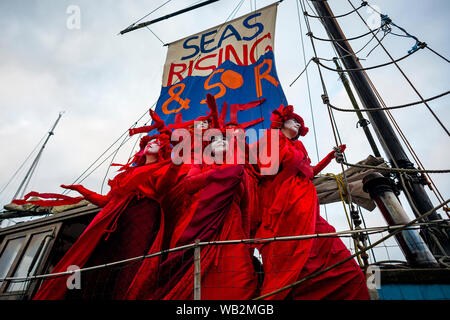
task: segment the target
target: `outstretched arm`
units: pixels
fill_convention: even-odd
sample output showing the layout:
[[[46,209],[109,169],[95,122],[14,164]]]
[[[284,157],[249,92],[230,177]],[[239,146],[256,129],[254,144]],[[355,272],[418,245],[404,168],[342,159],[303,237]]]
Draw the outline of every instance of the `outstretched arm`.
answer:
[[[207,185],[211,171],[202,173],[201,167],[202,166],[197,164],[193,164],[190,169],[185,179],[184,184],[185,190],[190,193],[194,193],[205,187]]]
[[[159,194],[163,194],[168,192],[170,189],[175,183],[182,165],[177,165],[172,162],[171,163],[168,169],[161,178],[159,178],[156,184],[156,189]]]
[[[67,189],[74,190],[78,192],[87,200],[95,205],[99,207],[104,207],[108,203],[111,198],[111,195],[109,194],[105,196],[96,193],[87,189],[81,185],[61,185],[61,187]]]
[[[321,172],[335,157],[335,155],[337,151],[334,150],[331,152],[315,166],[314,165],[313,170],[314,176],[315,176]],[[346,148],[346,144],[339,146],[339,152],[342,153]]]
[[[215,100],[214,96],[208,93],[206,98],[207,104],[210,110],[210,115],[212,119],[212,127],[215,128],[220,128],[219,117],[217,105]]]

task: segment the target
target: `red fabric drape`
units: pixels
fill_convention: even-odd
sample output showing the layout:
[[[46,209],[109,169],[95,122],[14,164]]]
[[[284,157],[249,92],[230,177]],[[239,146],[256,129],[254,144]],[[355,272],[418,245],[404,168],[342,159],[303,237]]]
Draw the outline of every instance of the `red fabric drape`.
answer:
[[[112,232],[121,232],[117,230],[117,221],[130,203],[134,197],[145,197],[157,199],[154,188],[158,176],[162,175],[167,168],[168,161],[164,161],[130,169],[118,175],[108,183],[111,187],[111,198],[104,208],[99,212],[79,238],[52,271],[52,273],[65,272],[69,266],[74,265],[82,268],[91,257],[94,251],[101,241]],[[66,296],[67,287],[66,283],[68,276],[49,279],[44,281],[33,300],[53,300],[62,299]],[[162,232],[159,232],[152,247],[160,247],[162,240]],[[161,217],[161,228],[164,224],[163,217]]]
[[[293,289],[289,296],[290,299],[307,300],[321,300],[325,299],[332,300],[366,300],[370,299],[364,275],[357,263],[353,259],[319,276],[308,280]],[[318,238],[314,239],[310,255],[298,278],[301,279],[313,273],[324,269],[347,258],[351,255],[341,239],[337,237],[331,238]],[[316,222],[315,233],[332,233],[337,231],[330,225],[322,217],[318,216]]]
[[[184,184],[185,191],[193,194],[192,203],[186,214],[177,226],[171,241],[172,247],[192,243],[197,239],[204,241],[211,240],[242,239],[247,237],[243,229],[241,205],[247,209],[248,205],[241,203],[247,190],[246,175],[242,166],[218,166],[213,165],[202,169],[198,166],[193,166],[188,175]],[[253,269],[251,257],[247,246],[242,244],[235,246],[214,246],[202,248],[202,299],[249,299],[255,295],[256,285],[256,276]],[[192,299],[193,295],[193,257],[191,252],[176,252],[169,254],[167,260],[162,263],[157,274],[148,277],[140,276],[132,288],[134,298],[143,299],[173,299],[177,300]]]

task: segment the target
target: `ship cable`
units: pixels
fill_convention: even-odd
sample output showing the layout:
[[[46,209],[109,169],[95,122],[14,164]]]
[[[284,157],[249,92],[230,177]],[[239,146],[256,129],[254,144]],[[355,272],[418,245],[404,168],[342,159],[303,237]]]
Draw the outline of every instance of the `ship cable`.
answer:
[[[75,270],[53,273],[43,274],[26,277],[8,277],[0,278],[0,282],[9,281],[13,282],[30,281],[40,279],[55,278],[76,273],[108,268],[132,262],[155,257],[172,252],[188,250],[197,247],[206,247],[216,245],[255,244],[259,244],[267,242],[280,241],[306,240],[322,238],[345,237],[352,237],[361,231],[370,234],[377,234],[385,232],[390,232],[388,236],[374,243],[372,248],[391,237],[393,232],[408,230],[417,230],[423,226],[443,225],[447,227],[448,220],[443,219],[430,222],[419,222],[416,219],[406,224],[391,225],[367,228],[359,230],[347,230],[328,233],[319,233],[303,235],[285,236],[266,238],[239,239],[235,240],[228,240],[208,241],[196,243],[192,243],[177,247],[166,249],[150,254],[143,255],[103,264],[82,268]],[[445,204],[442,204],[432,210],[440,209]],[[429,211],[422,216],[429,215]],[[450,202],[448,199],[445,203]]]
[[[315,272],[291,284],[271,292],[256,298],[253,300],[261,300],[268,297],[283,291],[293,288],[310,279],[314,278],[323,274],[351,260],[357,256],[381,243],[405,230],[407,228],[415,223],[419,220],[425,218],[431,214],[435,211],[441,208],[450,202],[450,200],[446,200],[445,202],[441,204],[422,215],[401,227],[390,233],[387,236],[383,237],[371,245],[352,255],[324,269]]]
[[[312,61],[311,58],[306,64],[306,53],[303,35],[303,29],[301,23],[300,12],[297,0],[296,2],[299,27],[301,43],[303,56],[304,65],[305,65],[304,69],[294,81],[289,85],[291,86],[301,77],[304,72],[306,76],[306,80],[308,91],[308,95],[310,111],[311,115],[315,146],[317,161],[318,163],[320,160],[317,133],[316,129],[314,112],[312,103],[312,99],[310,83],[309,75],[307,71],[308,67]],[[328,221],[328,217],[327,206],[323,205],[325,213],[326,220]]]
[[[328,107],[327,109],[330,120],[333,133],[336,145],[336,149],[334,150],[339,150],[339,145],[342,145],[342,141],[340,137],[334,117],[332,109]],[[319,74],[321,81],[323,92],[325,94],[321,97],[328,96],[326,86],[323,77],[322,72],[319,65],[317,65]],[[347,193],[347,203],[349,207],[349,212],[356,212],[354,206],[351,193]],[[347,189],[349,185],[346,173],[342,161],[340,164],[344,183]],[[365,241],[361,241],[361,245],[357,245],[355,237],[355,252],[358,252],[359,248],[366,247]],[[311,29],[308,16],[304,15],[305,23],[309,32],[311,32]],[[313,38],[310,38],[311,43],[313,51],[315,57],[317,57],[317,52]],[[305,4],[299,1],[305,13]],[[357,237],[357,239],[362,240],[364,235],[362,235]],[[364,262],[367,263],[367,256],[363,256]],[[345,154],[340,153],[341,157],[346,160],[345,158]],[[361,266],[360,257],[358,261]],[[357,231],[361,227],[357,226]],[[348,210],[345,210],[346,215]],[[353,224],[351,227],[353,228]]]
[[[380,45],[391,60],[395,65],[400,72],[411,87],[416,93],[423,102],[425,100],[409,78],[398,64],[398,60],[394,60],[390,53],[377,37],[376,38]],[[450,133],[440,119],[426,102],[424,102],[424,103],[433,116],[441,126],[448,136],[450,136]],[[358,11],[355,12],[370,31],[370,28],[367,23]],[[418,46],[419,48],[423,47],[422,48],[426,47],[426,43],[420,42]],[[355,7],[351,1],[352,0],[347,0],[350,5],[351,5],[354,9]],[[411,54],[419,50],[410,50]]]
[[[404,173],[400,172],[398,175],[399,180],[407,198],[416,217],[419,217],[421,214],[412,199],[412,197],[406,185],[405,179],[403,176]],[[322,96],[323,103],[327,105],[327,108],[331,119],[332,110],[329,106],[329,100],[324,79],[321,70],[319,63],[318,68],[320,79],[322,86],[324,92]],[[392,160],[395,167],[400,168],[395,159],[392,155],[389,149],[386,149],[386,151]],[[315,55],[317,58],[317,54],[315,49],[315,45],[313,40],[311,37],[311,43],[314,50]],[[308,16],[304,16],[306,24],[307,24],[309,31],[311,30],[309,25],[309,21],[307,17]],[[331,123],[335,137],[336,141],[336,129],[332,120]],[[380,136],[380,139],[386,144],[384,137]],[[304,1],[302,5],[304,6]],[[440,230],[435,230],[440,232]],[[340,165],[343,166],[343,164]]]
[[[362,1],[361,6],[351,11],[344,14],[333,16],[322,16],[310,15],[305,9],[304,14],[305,15],[312,18],[339,18],[347,16],[353,13],[358,10],[359,10],[365,6],[368,5],[367,1]]]
[[[422,101],[418,101],[410,103],[399,105],[388,107],[365,109],[358,110],[345,108],[340,108],[335,106],[330,103],[330,107],[338,111],[347,112],[372,112],[386,110],[398,109],[412,106],[420,104],[422,104],[424,101],[427,102],[440,98],[449,94],[450,94],[450,90],[440,94],[429,98]]]
[[[412,155],[414,159],[419,166],[419,168],[424,168],[424,167],[414,150],[400,128],[393,116],[388,109],[386,112],[400,136],[405,143],[408,149]],[[444,200],[439,190],[429,175],[425,174],[427,181],[428,185],[437,198],[439,202],[443,202]],[[384,107],[388,107],[387,106],[376,88],[369,77],[368,80],[377,97]],[[413,88],[417,93],[417,91],[404,73],[396,63],[397,67]],[[360,19],[369,30],[371,29],[366,22],[358,12],[358,14]],[[448,207],[444,207],[444,211],[445,211],[448,217],[450,217]],[[435,117],[434,113],[429,106],[425,103],[427,107]],[[386,53],[390,56],[390,55],[386,48],[381,45]],[[380,14],[382,14],[373,8],[372,9]],[[419,97],[423,100],[422,96],[419,93]],[[351,6],[353,6],[350,0],[348,0]],[[439,119],[437,119],[439,123],[441,123]],[[446,130],[445,126],[443,130]]]
[[[423,165],[403,133],[392,115],[389,110],[385,110],[395,128],[406,145],[408,149],[412,155],[414,159],[419,166],[419,168],[423,168]],[[440,202],[444,201],[442,196],[435,184],[429,175],[425,172],[425,179],[428,185],[437,198]],[[377,97],[384,107],[384,108],[388,108],[385,103],[375,87],[369,77],[368,79],[369,83]],[[369,31],[373,33],[370,28],[358,12],[359,16],[369,30]],[[445,211],[448,217],[449,216],[449,212],[448,208],[444,208]],[[337,41],[336,44],[343,49],[341,45]],[[314,13],[314,10],[308,2],[307,2],[310,7]],[[380,46],[382,42],[377,38]],[[405,186],[403,182],[403,178],[400,177],[402,181],[402,185]],[[384,47],[383,45],[383,50],[388,51]],[[397,64],[396,64],[398,68],[402,71]],[[408,193],[407,192],[408,198],[410,198]],[[429,106],[425,103],[429,109]],[[362,72],[365,73],[364,69]],[[376,9],[375,11],[379,13]],[[421,96],[419,97],[423,100]],[[434,115],[431,109],[432,114]],[[347,50],[343,50],[347,52]]]

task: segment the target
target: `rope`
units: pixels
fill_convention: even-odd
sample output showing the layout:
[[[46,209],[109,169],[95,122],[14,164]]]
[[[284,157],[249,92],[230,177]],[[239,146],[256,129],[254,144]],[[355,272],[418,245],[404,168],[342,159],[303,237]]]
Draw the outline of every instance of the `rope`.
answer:
[[[400,180],[401,184],[412,209],[416,217],[422,215],[417,208],[407,187],[403,175],[400,173],[398,176]],[[328,96],[326,91],[326,87],[320,67],[318,64],[318,69],[322,86],[324,93],[322,98],[326,104],[330,102],[324,100],[328,100]],[[384,150],[388,155],[392,162],[394,163],[395,167],[400,168],[396,161],[389,149]],[[372,88],[377,96],[383,104],[385,106],[386,106],[380,96],[378,92],[370,80],[371,79],[366,76]],[[311,37],[311,43],[314,50],[315,56],[317,60],[317,54],[314,43],[313,39]],[[377,40],[392,59],[392,58],[381,43],[377,37]],[[357,13],[364,22],[368,29],[370,30],[369,26],[367,25],[359,13]],[[385,140],[381,135],[380,138],[385,145],[387,145]],[[309,24],[307,19],[305,16],[305,20],[310,32]],[[328,109],[331,117],[331,109],[328,105]],[[396,124],[392,116],[390,116],[392,121]],[[336,140],[336,135],[334,131],[334,126],[333,131]],[[390,110],[386,112],[390,115]],[[397,64],[395,65],[402,71]],[[352,3],[348,0],[352,6]],[[366,73],[364,70],[362,72]]]
[[[315,40],[324,41],[335,42],[346,41],[350,41],[359,39],[364,37],[370,34],[372,34],[373,31],[377,31],[379,28],[375,30],[370,30],[370,31],[361,35],[349,38],[343,39],[331,39],[321,38],[314,36],[312,32],[307,33],[306,35],[307,35],[315,39]]]
[[[442,55],[437,52],[429,47],[428,45],[427,48],[428,49],[435,54],[443,59],[447,62],[450,63],[450,60],[446,58]]]
[[[412,223],[398,225],[374,227],[356,230],[347,230],[330,233],[320,233],[304,235],[263,238],[242,239],[234,240],[208,241],[189,244],[164,250],[154,253],[130,258],[113,262],[84,268],[74,271],[68,271],[56,273],[52,273],[37,275],[29,277],[10,277],[0,278],[0,282],[7,281],[29,281],[38,279],[53,278],[73,274],[77,272],[82,272],[96,270],[133,262],[139,260],[150,258],[173,252],[187,250],[197,247],[204,247],[216,245],[254,244],[260,244],[265,242],[282,241],[307,240],[319,238],[342,237],[351,237],[355,234],[366,232],[372,234],[395,231],[400,229],[403,231],[404,229],[413,230],[418,229],[422,226],[424,226],[447,223],[450,220],[446,219],[437,220],[432,222],[420,223],[416,221],[417,219]],[[440,206],[432,210],[438,210],[441,206]]]
[[[346,69],[339,70],[334,68],[329,67],[321,63],[320,60],[323,60],[323,58],[319,58],[317,57],[313,58],[313,61],[328,70],[336,72],[345,72],[362,71],[375,69],[393,64],[395,64],[407,58],[412,55],[418,51],[413,51],[402,57],[392,61],[382,64],[369,67],[362,68]]]
[[[291,87],[301,76],[302,74],[306,72],[308,67],[312,61],[312,59],[310,59],[306,65],[303,70],[292,82],[289,86]]]
[[[332,109],[328,107],[327,110],[329,115],[334,137],[335,139],[336,146],[342,145],[342,141],[340,135],[334,116]],[[327,92],[326,87],[321,70],[319,65],[318,67],[319,75],[321,80],[324,96],[327,96]],[[345,187],[348,189],[348,183],[347,176],[342,163],[341,164],[341,169]],[[347,201],[350,211],[354,210],[351,193],[347,193]],[[311,30],[308,17],[304,14],[304,18],[308,28],[308,32],[311,32]],[[313,48],[315,57],[317,57],[317,52],[312,38],[310,38]],[[358,243],[354,237],[355,252],[359,251],[358,250]],[[362,265],[360,258],[358,258],[359,265]],[[347,52],[347,53],[357,56],[352,52]],[[345,211],[348,220],[348,213],[346,209]],[[352,225],[350,222],[350,226],[352,229]],[[345,160],[345,155],[343,155],[343,156]]]
[[[38,143],[35,147],[30,153],[24,161],[14,173],[12,176],[0,192],[0,196],[2,194],[12,181],[23,167],[28,160],[30,159],[33,154],[41,144],[48,134],[48,132],[45,133],[45,134]]]
[[[354,110],[356,109],[346,109],[337,107],[331,104],[329,104],[330,107],[338,111],[349,112],[360,112],[358,111],[365,112],[373,112],[377,111],[386,110],[398,109],[412,106],[424,103],[424,102],[428,102],[442,97],[448,95],[450,91],[447,91],[443,93],[424,100],[422,102],[422,100],[415,102],[389,107],[374,108],[366,109]]]
[[[254,300],[260,300],[294,287],[310,279],[314,278],[331,270],[343,264],[361,254],[392,237],[406,229],[407,227],[412,225],[420,219],[422,219],[433,213],[436,210],[442,207],[447,204],[450,200],[448,200],[424,214],[413,220],[407,224],[403,226],[377,241],[372,245],[367,247],[345,259],[337,263],[322,270],[316,272],[302,279],[291,284],[269,293],[259,297],[255,298]]]
[[[350,229],[353,230],[353,225],[350,218],[346,207],[344,198],[343,193],[348,194],[348,190],[346,185],[345,185],[341,174],[336,175],[332,173],[328,173],[324,175],[326,176],[333,177],[336,181],[342,204],[344,209],[348,224]],[[353,239],[354,244],[355,248],[355,252],[356,252],[358,247],[357,240]],[[361,260],[360,256],[357,257],[359,265],[362,266],[363,264]]]
[[[74,182],[72,182],[72,185],[78,183],[82,182],[84,180],[91,174],[102,164],[109,158],[112,154],[109,156],[104,160],[92,171],[85,177],[81,180],[80,180],[86,172],[88,172],[90,168],[91,168],[114,146],[124,135],[128,135],[129,129],[134,128],[141,119],[147,114],[148,114],[148,110],[146,110],[144,114],[131,126],[126,130],[100,155],[81,175],[76,178]],[[67,189],[63,191],[63,195],[71,191]]]
[[[419,97],[419,98],[423,100],[423,98],[421,94],[420,93],[397,63],[400,60],[394,60],[393,58],[385,47],[380,41],[378,38],[376,38],[380,45],[388,56],[392,61],[408,83],[411,87],[416,93]],[[450,136],[450,132],[448,130],[439,118],[427,103],[425,103],[425,104],[430,112],[443,129],[447,134],[449,136]],[[370,28],[367,23],[359,13],[360,12],[356,12],[359,17],[369,30],[370,30]],[[426,44],[421,42],[419,48],[423,48],[426,47]],[[347,0],[352,7],[355,8],[351,0]],[[410,50],[408,54],[411,54],[415,52],[419,50]]]
[[[302,73],[306,71],[306,80],[308,91],[308,95],[310,111],[311,115],[312,125],[314,137],[315,147],[317,162],[320,162],[319,151],[317,136],[315,121],[314,112],[312,102],[311,90],[310,86],[309,75],[307,69],[310,64],[312,60],[310,59],[307,64],[306,63],[306,56],[302,25],[301,22],[299,6],[297,0],[296,2],[297,10],[297,14],[299,26],[300,36],[302,48],[303,58],[304,63],[306,66],[305,67],[304,71],[292,82],[290,86],[302,75]],[[328,217],[327,206],[323,205],[326,220],[328,221]]]
[[[147,29],[161,42],[163,46],[167,45],[157,36],[155,32],[153,32],[147,25],[146,28]]]
[[[374,166],[359,164],[354,164],[348,163],[344,161],[343,164],[347,165],[347,166],[360,168],[373,169],[391,172],[410,173],[450,173],[450,169],[438,170],[424,170],[414,169],[394,168],[382,167]]]
[[[136,25],[136,24],[149,16],[153,13],[155,12],[164,6],[168,3],[172,1],[173,0],[169,0],[167,1],[150,12],[146,15],[136,21],[126,28],[127,29],[131,28]]]
[[[361,4],[361,6],[351,11],[344,14],[339,15],[335,16],[317,16],[308,14],[307,10],[306,12],[305,10],[304,14],[305,15],[312,18],[331,18],[329,19],[335,18],[339,18],[347,16],[362,8],[368,4],[366,1],[363,1]]]

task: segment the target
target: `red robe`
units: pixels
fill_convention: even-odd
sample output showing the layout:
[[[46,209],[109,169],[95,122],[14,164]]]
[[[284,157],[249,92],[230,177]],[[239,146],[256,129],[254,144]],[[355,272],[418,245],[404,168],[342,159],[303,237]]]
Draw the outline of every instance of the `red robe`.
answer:
[[[143,197],[157,200],[158,198],[155,188],[158,179],[167,169],[168,160],[156,163],[132,168],[118,175],[110,182],[111,190],[106,198],[106,204],[103,208],[95,217],[83,233],[52,271],[52,273],[64,272],[72,265],[82,268],[88,263],[105,262],[113,262],[128,257],[138,256],[144,254],[148,251],[147,246],[153,242],[152,250],[159,250],[162,242],[162,230],[164,226],[164,218],[161,216],[158,201],[142,201]],[[69,275],[45,280],[34,298],[36,300],[51,300],[62,299],[66,296],[67,290],[66,282]],[[113,298],[117,299],[122,298],[127,286],[125,282],[130,281],[130,274],[126,274],[114,285],[121,290],[114,292]],[[140,247],[140,255],[133,246],[127,245],[128,242],[132,243],[129,237],[133,237],[139,243],[147,243]],[[121,243],[132,251],[128,252],[121,247],[111,251],[111,246],[104,243],[105,239],[113,244]],[[123,226],[122,222],[128,218],[122,216],[125,215],[135,215],[138,219]],[[140,225],[144,220],[143,232],[132,234]],[[150,230],[156,230],[156,234],[152,232],[145,234]],[[145,213],[151,218],[145,220]],[[82,280],[86,274],[81,273]]]
[[[318,212],[318,203],[316,190],[310,179],[312,172],[306,151],[300,141],[292,141],[284,136],[280,130],[279,141],[279,171],[275,176],[267,177],[261,186],[261,206],[263,210],[262,222],[256,234],[256,238],[268,238],[278,236],[286,236],[312,234]],[[264,279],[261,290],[261,296],[296,281],[308,257],[312,244],[312,240],[296,241],[279,241],[263,244],[260,249],[263,261]],[[283,299],[288,295],[289,290],[271,296],[267,299]]]
[[[327,223],[320,215],[317,192],[311,180],[314,175],[306,149],[300,141],[293,141],[289,139],[280,131],[279,150],[280,168],[278,173],[275,177],[267,179],[262,185],[261,192],[262,205],[264,209],[262,223],[257,234],[257,238],[280,236],[287,236],[334,232],[334,228]],[[314,272],[332,265],[350,256],[350,253],[338,237],[306,240],[280,241],[264,244],[260,250],[262,255],[265,276],[261,295],[269,293],[297,281]],[[353,259],[343,265],[326,273],[319,277],[308,280],[299,286],[281,292],[266,299],[369,299],[364,274]]]
[[[184,218],[184,223],[180,223],[175,230],[171,247],[193,243],[197,239],[204,241],[213,241],[248,238],[243,226],[247,225],[242,221],[243,212],[248,206],[246,194],[247,190],[247,177],[242,165],[207,166],[202,170],[199,166],[193,165],[184,183],[185,192],[192,193],[194,199]],[[201,249],[201,291],[202,299],[248,299],[255,296],[257,284],[248,245],[243,244],[234,245],[208,246]],[[193,298],[193,249],[182,252],[176,252],[169,254],[167,260],[162,263],[157,277],[152,277],[152,283],[147,282],[147,288],[158,288],[149,295],[142,291],[138,298],[181,300]]]

